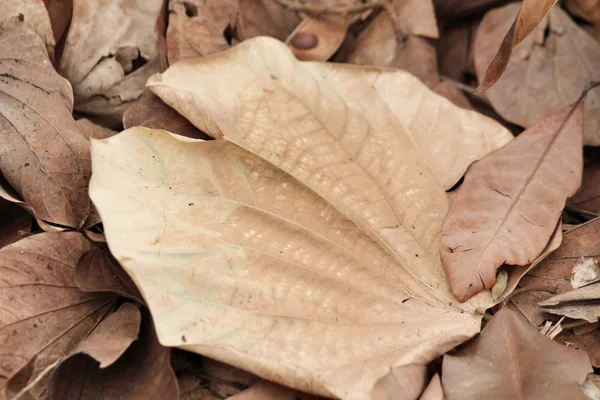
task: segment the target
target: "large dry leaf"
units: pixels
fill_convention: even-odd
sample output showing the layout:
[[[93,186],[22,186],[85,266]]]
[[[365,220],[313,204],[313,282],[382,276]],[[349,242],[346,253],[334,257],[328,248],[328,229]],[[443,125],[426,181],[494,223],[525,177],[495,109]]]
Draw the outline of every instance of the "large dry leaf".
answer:
[[[536,29],[516,47],[503,75],[496,84],[485,93],[494,108],[503,118],[520,126],[529,127],[551,114],[560,110],[575,102],[590,82],[600,80],[600,44],[574,23],[568,15],[558,7],[554,7]],[[500,37],[508,27],[509,21],[518,13],[519,5],[514,3],[487,13],[480,24],[474,46],[474,59],[477,76],[481,81],[487,67],[494,56],[493,51],[499,45]],[[594,88],[587,94],[584,121],[584,145],[600,145],[600,88]]]
[[[496,281],[496,270],[503,264],[522,266],[530,264],[542,253],[554,231],[567,199],[576,192],[580,184],[583,165],[582,137],[583,133],[583,108],[581,104],[573,111],[573,105],[553,115],[530,128],[504,147],[490,154],[470,167],[445,219],[442,231],[441,259],[453,291],[462,302],[484,289],[492,287]]]
[[[161,75],[155,75],[148,81],[148,87],[201,130],[216,138],[224,137],[276,164],[289,172],[290,168],[301,168],[295,162],[314,143],[323,143],[322,148],[314,148],[306,157],[319,156],[327,144],[340,139],[341,143],[332,157],[341,161],[360,163],[363,177],[369,180],[392,161],[395,152],[406,152],[406,146],[417,147],[419,155],[411,154],[410,161],[428,168],[446,190],[452,188],[461,178],[469,164],[510,141],[513,136],[498,123],[475,112],[459,109],[448,101],[433,93],[415,77],[402,71],[326,63],[298,62],[282,43],[268,38],[255,38],[219,55],[179,62]],[[341,195],[345,182],[333,188],[328,182],[317,182],[320,177],[312,177],[316,184],[332,192],[338,187],[337,196]],[[406,194],[416,199],[422,196],[417,190]],[[388,192],[388,196],[395,194],[392,187],[380,189]],[[370,163],[375,156],[381,156],[381,163]],[[283,150],[289,146],[292,154],[284,154]],[[386,186],[384,176],[377,184]],[[439,193],[428,200],[434,204]],[[309,177],[302,170],[298,178]],[[269,141],[263,141],[262,136],[269,136]],[[389,178],[400,183],[400,178]],[[321,158],[323,164],[329,163]]]
[[[444,355],[442,372],[444,391],[448,399],[534,399],[538,400],[571,399],[587,399],[581,391],[580,386],[592,368],[585,352],[564,347],[543,336],[523,319],[508,309],[503,308],[493,318],[483,330],[480,335],[456,355]]]
[[[23,234],[29,233],[31,229],[32,219],[29,213],[19,206],[0,197],[0,248],[15,242],[23,238]]]
[[[429,90],[415,78],[405,72],[297,61],[283,43],[269,38],[255,38],[214,56],[178,62],[159,78],[154,76],[150,88],[204,131],[234,141],[252,152],[245,151],[226,141],[188,143],[163,132],[132,128],[104,142],[94,142],[95,182],[90,194],[100,211],[111,251],[136,282],[154,315],[161,342],[210,356],[303,391],[359,399],[369,393],[375,381],[388,372],[390,365],[426,362],[478,330],[478,312],[491,304],[488,292],[460,306],[449,290],[439,262],[438,245],[441,222],[448,206],[444,186],[452,187],[470,162],[510,139],[510,134],[491,120],[455,106]],[[251,345],[255,340],[273,343],[269,347]]]
[[[107,366],[101,363],[106,360],[113,361],[114,357],[106,357],[113,354],[119,353],[132,338],[134,325],[139,325],[139,312],[135,313],[129,305],[122,316],[109,327],[105,327],[101,337],[96,337],[79,347],[80,354],[74,354],[60,364],[51,376],[46,400],[92,400],[103,399],[135,400],[142,399],[179,400],[179,391],[175,375],[170,365],[170,357],[171,349],[162,346],[158,341],[148,313],[143,313],[142,324],[138,340],[134,341],[117,361]],[[107,355],[107,347],[97,348],[93,346],[100,341],[108,342],[116,340],[117,348]],[[133,321],[128,321],[125,317],[132,314]],[[117,329],[117,332],[109,332],[106,328]]]
[[[229,48],[230,44],[225,35],[226,30],[233,32],[236,18],[239,14],[238,0],[170,0],[169,5],[169,22],[166,35],[169,65],[181,59],[213,54]]]
[[[43,41],[47,51],[50,60],[54,61],[55,40],[52,29],[49,16],[44,3],[42,0],[3,0],[0,9],[0,30],[17,27],[22,24],[36,33]]]
[[[64,356],[93,329],[115,301],[115,296],[104,294],[91,294],[80,291],[74,284],[73,273],[76,263],[83,252],[89,249],[89,243],[81,234],[73,232],[66,233],[44,233],[31,236],[0,250],[0,269],[2,278],[0,284],[0,390],[4,391],[6,386],[17,376],[16,380],[24,385],[32,381],[50,365]],[[36,385],[32,391],[38,394],[43,390],[43,383]],[[17,392],[22,388],[12,384],[9,394]]]
[[[514,48],[526,38],[538,25],[555,4],[558,0],[524,0],[520,5],[519,12],[513,20],[512,24],[508,30],[501,43],[497,52],[493,58],[480,82],[477,92],[482,93],[488,89],[501,77],[507,66]],[[515,8],[519,5],[514,4]],[[492,50],[498,47],[493,47]]]
[[[0,169],[5,178],[32,210],[36,217],[47,222],[78,228],[83,224],[89,213],[90,204],[87,192],[87,186],[90,172],[89,143],[81,134],[71,115],[73,98],[69,83],[58,75],[52,67],[41,39],[31,31],[23,29],[1,31],[0,39]]]
[[[131,103],[142,95],[145,82],[150,75],[161,70],[157,45],[158,39],[157,22],[164,0],[73,0],[73,17],[62,56],[57,70],[70,81],[74,92],[76,110],[106,118],[106,125],[120,125],[123,113]]]

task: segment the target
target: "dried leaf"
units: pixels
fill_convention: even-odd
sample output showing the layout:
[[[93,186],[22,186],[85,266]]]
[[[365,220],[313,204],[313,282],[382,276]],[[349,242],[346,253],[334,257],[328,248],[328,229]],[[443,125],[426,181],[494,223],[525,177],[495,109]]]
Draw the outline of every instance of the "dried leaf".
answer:
[[[32,219],[29,213],[22,208],[0,197],[0,249],[23,238],[23,233],[28,233],[31,229]]]
[[[119,125],[122,119],[122,115],[129,105],[142,95],[144,85],[148,77],[160,70],[160,61],[157,49],[158,34],[156,26],[164,0],[73,0],[73,16],[62,57],[57,70],[72,83],[75,100],[75,110],[104,118],[103,124],[107,126]]]
[[[303,393],[263,380],[259,382],[247,389],[233,396],[229,397],[229,400],[316,400],[325,399]]]
[[[50,60],[54,61],[55,42],[49,16],[44,3],[42,0],[3,0],[0,10],[0,31],[6,29],[15,28],[23,25],[29,29],[33,30],[43,41],[47,51]]]
[[[45,5],[49,16],[52,29],[56,43],[61,44],[67,32],[67,29],[71,21],[73,6],[73,0],[44,0]]]
[[[542,311],[554,314],[562,315],[574,319],[583,319],[592,323],[598,321],[600,314],[600,304],[597,303],[600,298],[600,283],[596,283],[587,286],[572,290],[568,292],[559,294],[542,301],[538,303]]]
[[[466,82],[469,77],[475,75],[473,61],[472,51],[473,47],[472,43],[474,39],[479,20],[469,20],[447,28],[443,32],[436,44],[437,56],[439,67],[439,73],[445,77],[450,78],[458,82]]]
[[[568,201],[568,206],[573,209],[579,212],[586,212],[592,215],[600,215],[600,160],[596,159],[584,167],[582,185],[578,192]]]
[[[74,276],[75,283],[80,290],[87,292],[111,292],[121,296],[133,299],[144,305],[144,301],[141,295],[129,277],[108,251],[98,246],[96,246],[84,253],[79,260],[75,269]]]
[[[347,31],[354,18],[342,15],[325,15],[318,18],[307,18],[302,21],[290,35],[286,41],[294,54],[299,60],[310,61],[326,61],[337,51],[345,39]],[[312,35],[314,42],[306,45],[298,40],[303,36]]]
[[[375,384],[372,395],[372,400],[418,399],[426,386],[427,370],[427,365],[412,364],[396,367],[392,367],[387,375],[383,377]]]
[[[588,357],[584,352],[567,348],[543,336],[533,327],[509,309],[502,308],[483,329],[482,333],[455,355],[444,355],[442,370],[444,391],[449,400],[456,399],[505,399],[509,398],[522,399],[586,399],[580,388],[587,374],[592,371]]]
[[[581,10],[584,13],[588,20],[595,24],[595,26],[600,27],[600,0],[573,0]]]
[[[586,396],[593,400],[600,400],[600,376],[590,373],[586,378],[582,386],[582,390]]]
[[[236,37],[241,41],[260,36],[269,36],[284,41],[301,21],[301,20],[296,14],[274,1],[270,0],[245,0],[239,2],[240,16],[236,22]]]
[[[113,130],[104,127],[84,118],[83,118],[76,121],[76,125],[78,126],[79,130],[83,136],[89,140],[92,138],[98,139],[102,139],[107,138],[116,134],[117,132]]]
[[[434,91],[438,94],[446,98],[450,101],[457,106],[468,110],[472,110],[473,108],[470,103],[466,96],[453,83],[449,82],[442,82],[435,86]]]
[[[507,67],[514,48],[526,38],[538,25],[555,4],[558,0],[524,0],[520,5],[516,4],[510,5],[515,7],[520,6],[519,12],[504,37],[496,54],[487,68],[483,79],[480,79],[480,84],[476,91],[478,93],[483,93],[488,89],[500,78]],[[489,46],[493,50],[497,46]],[[483,23],[480,29],[484,29]]]
[[[524,266],[531,263],[542,253],[554,231],[567,198],[576,192],[580,184],[583,164],[582,147],[582,127],[583,108],[580,104],[571,115],[572,106],[556,113],[527,130],[510,143],[475,163],[470,167],[445,219],[442,231],[441,259],[454,294],[462,301],[485,289],[493,286],[496,281],[496,270],[503,264]]]
[[[22,29],[0,31],[0,143],[0,171],[31,209],[37,218],[47,222],[77,228],[83,224],[89,212],[90,204],[87,192],[87,186],[90,172],[89,143],[81,134],[71,115],[72,107],[72,95],[69,83],[58,75],[52,67],[41,39],[34,32]]]
[[[10,385],[9,398],[30,382],[35,380],[41,372],[64,356],[91,331],[114,303],[116,297],[105,294],[90,294],[82,292],[74,286],[73,271],[80,255],[89,248],[89,243],[81,234],[73,232],[45,233],[30,236],[0,250],[0,268],[2,275],[0,282],[0,354],[0,390],[4,391],[6,385]],[[45,378],[30,391],[38,395],[44,388]],[[10,384],[15,380],[24,384],[20,388]]]
[[[170,349],[160,345],[157,338],[148,314],[143,315],[140,336],[115,363],[105,368],[98,368],[98,364],[105,357],[97,352],[89,352],[90,357],[83,354],[75,354],[61,364],[54,372],[51,377],[46,400],[85,400],[108,399],[131,400],[144,399],[179,400],[179,391],[175,375],[170,365]],[[122,347],[130,338],[130,332],[124,338],[118,338]],[[131,330],[132,326],[127,324],[127,320],[120,320],[125,325],[118,328]],[[118,340],[113,335],[111,339]]]
[[[600,330],[595,330],[586,334],[578,335],[570,331],[563,331],[556,339],[557,342],[565,345],[571,348],[580,349],[587,352],[587,353],[592,365],[597,368],[600,367]]]
[[[486,94],[494,108],[504,119],[521,126],[529,127],[551,114],[560,110],[575,102],[590,82],[600,80],[600,68],[594,67],[600,64],[600,44],[578,27],[564,11],[558,7],[554,7],[534,31],[517,47],[502,77]],[[498,45],[500,33],[507,29],[508,20],[518,12],[518,4],[514,3],[487,13],[480,24],[474,46],[474,59],[477,76],[481,80],[493,56],[492,50]],[[587,94],[584,118],[584,145],[600,145],[600,88],[594,88]]]
[[[163,129],[176,134],[196,139],[210,140],[210,137],[199,130],[186,119],[176,111],[167,105],[157,96],[150,91],[146,89],[140,99],[126,111],[123,117],[123,125],[126,129],[135,126],[141,126],[153,129]]]
[[[169,5],[169,22],[166,35],[169,65],[181,59],[214,54],[229,48],[230,44],[225,34],[228,29],[232,32],[236,17],[240,14],[238,0],[170,0]]]
[[[400,20],[405,24],[409,34],[402,42],[398,40],[396,30],[392,21],[387,13],[380,13],[359,36],[355,43],[348,42],[340,51],[340,55],[335,60],[339,62],[362,65],[375,65],[385,67],[392,67],[402,69],[416,76],[424,83],[430,87],[434,87],[439,81],[435,47],[424,37],[437,38],[438,32],[433,7],[431,0],[394,0],[393,4]]]

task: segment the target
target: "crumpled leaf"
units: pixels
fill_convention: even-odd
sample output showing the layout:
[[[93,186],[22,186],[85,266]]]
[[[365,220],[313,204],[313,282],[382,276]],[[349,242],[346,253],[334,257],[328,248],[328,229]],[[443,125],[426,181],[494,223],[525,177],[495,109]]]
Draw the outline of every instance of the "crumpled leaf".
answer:
[[[111,292],[137,301],[142,304],[145,304],[141,295],[130,278],[107,250],[98,245],[93,247],[82,255],[77,264],[74,274],[74,281],[79,289],[86,292]]]
[[[592,368],[585,352],[567,348],[542,335],[514,312],[506,308],[501,308],[478,336],[455,355],[444,355],[442,369],[444,391],[448,399],[537,399],[587,399],[581,391],[581,385]]]
[[[33,30],[43,41],[50,61],[54,62],[55,41],[48,13],[45,5],[42,0],[2,0],[2,6],[0,9],[0,31],[6,29],[14,28],[23,25],[29,29]]]
[[[346,36],[348,28],[357,16],[354,17],[342,15],[324,15],[317,18],[308,17],[304,19],[289,36],[285,42],[289,44],[290,49],[299,60],[308,61],[326,61],[337,51],[342,44]],[[302,40],[303,36],[312,35],[311,38],[315,40],[313,47],[311,42],[306,43]]]
[[[354,42],[349,40],[342,47],[336,61],[353,64],[364,65],[373,65],[403,69],[417,77],[429,87],[433,87],[439,82],[435,47],[425,38],[437,38],[439,34],[431,0],[393,0],[393,5],[399,18],[406,27],[408,35],[404,40],[399,40],[393,23],[387,13],[383,12],[376,16],[373,20]]]
[[[496,54],[493,58],[482,79],[480,77],[480,84],[476,91],[478,93],[483,93],[488,89],[500,78],[507,67],[514,48],[520,43],[533,31],[552,8],[556,4],[557,0],[525,0],[519,4],[521,6],[508,31],[504,37]],[[518,4],[511,4],[515,8],[519,6]],[[489,46],[493,50],[498,46]],[[484,29],[483,26],[479,29]]]
[[[87,186],[90,172],[89,143],[81,134],[71,115],[72,109],[72,93],[68,82],[57,74],[52,67],[41,39],[31,31],[22,28],[2,31],[0,36],[0,170],[10,185],[15,189],[37,218],[47,222],[77,228],[83,224],[89,212],[90,204],[87,192]],[[10,201],[6,196],[1,196]]]
[[[572,106],[552,115],[519,135],[515,140],[472,165],[469,169],[444,221],[441,240],[441,259],[454,294],[462,301],[487,288],[491,288],[496,281],[496,270],[503,264],[522,266],[532,263],[545,249],[554,231],[568,197],[576,192],[580,184],[583,164],[582,143],[583,128],[582,123],[583,107],[580,103],[571,115]]]
[[[73,271],[80,255],[89,248],[89,242],[79,233],[71,232],[37,234],[23,239],[0,250],[0,269],[2,278],[0,285],[0,391],[5,392],[7,385],[9,399],[46,369],[64,356],[93,329],[114,303],[115,296],[108,294],[91,294],[80,291],[73,282]],[[44,389],[47,376],[29,391],[38,396]],[[10,384],[15,381],[21,385]]]
[[[75,110],[104,118],[103,124],[107,126],[119,125],[128,106],[142,95],[144,84],[149,76],[159,71],[161,67],[157,49],[158,35],[156,25],[164,0],[73,0],[73,16],[63,53],[58,66],[58,71],[71,82],[75,99]]]
[[[240,13],[238,0],[170,0],[169,5],[169,21],[166,36],[169,65],[181,59],[214,54],[229,48],[230,44],[224,33],[229,29],[232,33],[236,19]]]
[[[558,7],[554,7],[536,29],[516,47],[503,75],[495,85],[486,92],[487,97],[496,111],[506,120],[524,127],[529,127],[551,114],[564,108],[575,102],[590,82],[600,80],[600,52],[600,44],[574,23],[567,13]],[[482,81],[486,69],[494,56],[493,51],[499,43],[499,37],[508,27],[509,20],[518,13],[519,4],[514,3],[488,12],[480,24],[474,45],[474,59],[477,76]],[[587,94],[584,115],[584,145],[600,146],[600,88],[596,87]]]
[[[163,129],[173,133],[191,138],[209,140],[209,136],[199,130],[190,122],[172,108],[167,105],[157,96],[150,91],[146,89],[140,99],[130,107],[126,111],[123,116],[123,125],[125,129],[135,126],[141,126],[153,129]]]
[[[105,348],[92,348],[93,344],[86,342],[79,350],[85,350],[78,354],[74,353],[55,370],[50,379],[47,396],[47,400],[85,400],[108,399],[130,400],[145,399],[179,400],[179,391],[175,375],[170,365],[170,349],[163,346],[158,342],[149,314],[144,313],[139,338],[130,345],[122,356],[109,366],[101,364],[106,358]],[[132,339],[134,321],[139,325],[139,320],[133,321],[121,317],[114,329],[129,331],[124,337],[115,336],[103,337],[103,341],[118,340],[119,350]],[[133,313],[131,304],[127,306],[126,314]],[[139,312],[133,318],[139,318]]]
[[[29,213],[22,208],[0,197],[0,248],[15,242],[23,238],[22,232],[29,233],[31,229],[32,219]]]

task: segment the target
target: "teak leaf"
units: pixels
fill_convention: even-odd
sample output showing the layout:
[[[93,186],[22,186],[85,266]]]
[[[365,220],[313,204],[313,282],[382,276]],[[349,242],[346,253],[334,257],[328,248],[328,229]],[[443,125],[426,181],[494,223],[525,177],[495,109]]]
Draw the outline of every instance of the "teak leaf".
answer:
[[[448,400],[459,399],[482,399],[499,400],[503,399],[538,400],[571,399],[584,400],[588,398],[581,392],[580,386],[584,381],[588,372],[593,371],[588,357],[583,351],[570,349],[543,336],[533,327],[511,310],[503,308],[493,318],[483,330],[480,335],[456,355],[445,355],[443,360],[442,375],[444,390]]]
[[[47,222],[78,228],[84,223],[90,209],[87,187],[90,172],[89,143],[81,134],[71,114],[73,98],[69,83],[55,72],[49,60],[43,42],[34,32],[22,28],[0,31],[0,170],[6,179],[30,207],[37,218]]]
[[[489,88],[501,77],[509,62],[513,49],[529,35],[557,2],[557,0],[525,0],[520,4],[520,9],[514,21],[505,36],[497,52],[487,70],[484,77],[476,91],[478,93],[483,93]]]
[[[284,43],[269,38],[255,38],[217,55],[178,62],[161,77],[153,77],[150,88],[206,133],[228,139],[202,143],[143,128],[132,128],[102,142],[93,140],[94,175],[90,194],[101,215],[110,250],[137,284],[154,316],[162,343],[203,354],[305,392],[351,399],[365,398],[391,365],[427,362],[478,331],[481,310],[492,304],[488,292],[460,305],[449,289],[439,261],[439,233],[449,203],[443,188],[453,186],[469,163],[510,140],[511,135],[492,120],[470,111],[459,109],[405,72],[297,61]]]
[[[554,231],[567,199],[576,192],[580,184],[583,165],[582,137],[583,131],[583,105],[579,104],[571,114],[573,106],[556,113],[520,134],[517,138],[502,148],[490,154],[470,167],[444,222],[441,241],[441,259],[453,291],[462,302],[484,289],[492,287],[496,281],[496,270],[503,264],[522,266],[532,263],[543,251]]]

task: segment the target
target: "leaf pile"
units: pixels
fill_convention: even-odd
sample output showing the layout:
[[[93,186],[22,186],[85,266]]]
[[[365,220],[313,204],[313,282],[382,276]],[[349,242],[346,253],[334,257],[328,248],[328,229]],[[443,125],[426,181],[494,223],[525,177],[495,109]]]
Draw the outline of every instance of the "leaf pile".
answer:
[[[27,399],[357,399],[600,399],[600,380],[592,367],[600,368],[600,223],[599,146],[600,1],[525,0],[521,4],[502,0],[130,0],[8,0],[0,12],[0,400]]]

